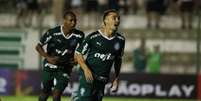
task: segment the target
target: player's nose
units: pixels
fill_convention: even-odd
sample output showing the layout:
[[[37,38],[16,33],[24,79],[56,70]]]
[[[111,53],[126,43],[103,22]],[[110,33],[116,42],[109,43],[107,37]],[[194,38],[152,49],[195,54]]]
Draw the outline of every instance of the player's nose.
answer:
[[[115,17],[115,20],[118,21],[120,20],[120,17]]]
[[[121,23],[120,22],[119,18],[115,18],[115,23],[117,24]]]
[[[76,21],[74,19],[72,22],[71,20],[71,25],[75,26],[76,25]]]

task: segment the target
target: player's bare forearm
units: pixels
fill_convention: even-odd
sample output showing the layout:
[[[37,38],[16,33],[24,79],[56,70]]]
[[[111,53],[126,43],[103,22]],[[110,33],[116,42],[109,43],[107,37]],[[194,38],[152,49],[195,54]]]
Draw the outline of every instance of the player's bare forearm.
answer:
[[[38,53],[42,56],[47,59],[48,62],[52,64],[56,64],[58,60],[58,57],[54,57],[53,55],[53,57],[48,55],[44,50],[42,46],[43,45],[37,44],[36,49]]]
[[[119,76],[122,62],[122,58],[119,57],[115,59],[114,64],[115,74],[115,78],[112,83],[111,90],[112,92],[116,92],[118,90],[119,80]]]
[[[36,47],[37,52],[42,56],[46,58],[47,56],[48,58],[48,55],[44,50],[42,46],[43,45],[37,44]]]
[[[87,82],[91,82],[89,83],[93,82],[93,76],[91,71],[86,64],[82,54],[75,53],[75,58],[83,71],[84,71],[84,74]]]
[[[119,80],[119,76],[122,62],[122,58],[121,57],[117,57],[114,62],[115,76],[115,77],[112,83],[111,90],[112,92],[116,92],[118,90]]]
[[[75,61],[77,61],[79,65],[80,65],[82,70],[88,69],[88,66],[86,64],[82,54],[75,53]]]

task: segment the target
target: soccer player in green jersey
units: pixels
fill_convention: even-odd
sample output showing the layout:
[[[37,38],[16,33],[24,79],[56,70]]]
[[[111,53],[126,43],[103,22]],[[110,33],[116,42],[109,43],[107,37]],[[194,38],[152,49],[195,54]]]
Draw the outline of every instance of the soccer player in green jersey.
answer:
[[[104,96],[104,92],[105,84],[109,82],[109,77],[111,69],[111,68],[114,64],[115,72],[115,78],[112,84],[111,91],[116,92],[118,88],[119,77],[120,69],[122,61],[122,57],[124,50],[125,43],[125,39],[123,35],[117,32],[118,27],[120,23],[120,17],[117,11],[115,10],[109,10],[104,13],[103,18],[103,23],[100,29],[90,34],[86,37],[81,45],[77,48],[75,53],[75,57],[79,64],[81,68],[80,75],[78,91],[72,94],[72,100],[75,101],[102,101],[102,97]],[[83,56],[83,54],[84,56],[87,52],[86,61]]]
[[[39,101],[47,101],[48,98],[51,93],[52,92],[53,96],[53,101],[60,101],[62,93],[67,85],[68,85],[69,78],[74,64],[74,53],[77,46],[77,45],[81,43],[84,38],[84,34],[83,32],[76,29],[75,30],[76,22],[76,16],[73,12],[69,11],[64,13],[63,20],[63,25],[58,26],[48,30],[40,39],[40,42],[37,44],[36,49],[39,54],[45,58],[43,64],[42,77],[42,91],[39,97]],[[47,46],[45,50],[44,48],[45,44]],[[52,87],[54,87],[53,92]],[[56,80],[56,83],[53,81]]]

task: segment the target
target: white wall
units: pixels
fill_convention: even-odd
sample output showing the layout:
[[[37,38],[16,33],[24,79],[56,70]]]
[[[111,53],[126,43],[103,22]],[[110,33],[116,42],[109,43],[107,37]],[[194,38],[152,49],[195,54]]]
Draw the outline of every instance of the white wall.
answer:
[[[35,47],[39,40],[39,34],[37,30],[30,29],[26,29],[27,33],[27,37],[25,41],[24,42],[25,47],[24,60],[24,67],[23,65],[22,69],[38,69],[39,67],[39,56],[35,49]]]

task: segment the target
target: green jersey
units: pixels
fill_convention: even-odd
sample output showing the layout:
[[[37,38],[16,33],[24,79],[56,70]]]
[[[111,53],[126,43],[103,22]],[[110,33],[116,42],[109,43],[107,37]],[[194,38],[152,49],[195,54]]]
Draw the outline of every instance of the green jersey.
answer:
[[[153,52],[149,54],[148,62],[149,72],[152,73],[160,73],[161,59],[161,53],[157,52]]]
[[[144,72],[146,68],[147,61],[147,57],[145,52],[144,54],[141,50],[141,49],[138,48],[134,50],[133,53],[133,60],[134,66],[137,72]]]
[[[95,75],[109,77],[109,74],[114,61],[115,61],[115,57],[116,58],[122,57],[124,50],[125,43],[125,39],[121,34],[117,33],[111,38],[106,37],[100,30],[97,31],[92,33],[88,35],[80,46],[76,51],[79,54],[85,55],[87,52],[86,63],[90,69]]]
[[[51,56],[58,56],[59,58],[59,60],[57,64],[55,65],[48,63],[46,59],[44,61],[44,67],[48,67],[43,69],[49,69],[49,70],[53,69],[57,69],[59,65],[60,66],[71,66],[67,68],[72,68],[72,65],[70,61],[69,60],[73,58],[74,58],[74,53],[76,48],[79,43],[81,43],[84,38],[84,34],[83,32],[76,29],[73,29],[70,35],[69,36],[65,36],[63,30],[62,31],[62,26],[58,26],[49,30],[41,37],[40,42],[41,45],[47,45],[46,51],[47,49],[47,54]]]

